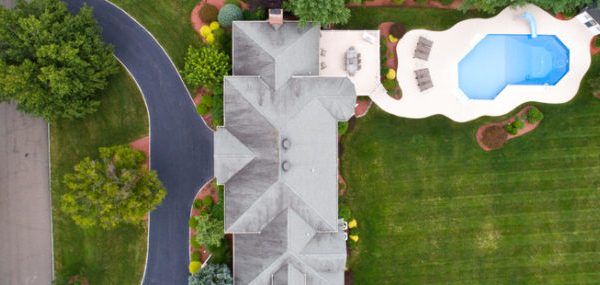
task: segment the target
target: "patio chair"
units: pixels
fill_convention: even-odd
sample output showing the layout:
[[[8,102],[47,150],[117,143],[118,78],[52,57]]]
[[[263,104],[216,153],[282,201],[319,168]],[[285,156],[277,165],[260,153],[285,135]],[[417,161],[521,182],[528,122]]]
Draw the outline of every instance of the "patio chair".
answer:
[[[320,66],[321,68],[321,70],[323,70],[327,68],[327,66],[325,62],[321,62]]]
[[[430,48],[432,47],[433,43],[434,42],[424,37],[420,36],[418,40],[418,41],[417,45],[421,45],[426,46]]]
[[[320,55],[322,56],[326,56],[327,51],[323,49],[320,49]]]
[[[424,69],[419,69],[414,71],[416,78],[416,79],[425,78],[430,78],[430,74],[428,68],[422,68]]]

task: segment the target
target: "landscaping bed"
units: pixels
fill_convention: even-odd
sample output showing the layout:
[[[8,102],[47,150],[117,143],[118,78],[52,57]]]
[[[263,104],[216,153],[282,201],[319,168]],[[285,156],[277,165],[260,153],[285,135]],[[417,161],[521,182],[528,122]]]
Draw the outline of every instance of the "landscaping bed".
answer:
[[[510,118],[499,122],[485,124],[478,128],[476,135],[477,142],[483,150],[488,151],[501,148],[508,140],[516,138],[532,131],[539,126],[540,123],[543,118],[543,115],[538,119],[529,118],[542,113],[535,107],[531,106],[527,106]],[[522,125],[519,127],[513,127],[518,124]]]

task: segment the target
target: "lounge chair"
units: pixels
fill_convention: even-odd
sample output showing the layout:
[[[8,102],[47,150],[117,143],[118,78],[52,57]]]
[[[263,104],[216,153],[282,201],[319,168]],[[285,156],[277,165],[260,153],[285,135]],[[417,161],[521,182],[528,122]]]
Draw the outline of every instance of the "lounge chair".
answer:
[[[425,78],[430,78],[430,74],[428,68],[422,68],[424,69],[419,69],[414,71],[416,78],[416,79]]]
[[[427,61],[429,57],[433,43],[433,42],[423,37],[419,37],[414,53],[414,58],[422,59],[423,60]]]
[[[328,68],[327,67],[326,63],[325,62],[321,62],[320,67],[321,65],[321,70]]]
[[[322,56],[326,56],[327,51],[323,49],[320,49],[320,55]]]

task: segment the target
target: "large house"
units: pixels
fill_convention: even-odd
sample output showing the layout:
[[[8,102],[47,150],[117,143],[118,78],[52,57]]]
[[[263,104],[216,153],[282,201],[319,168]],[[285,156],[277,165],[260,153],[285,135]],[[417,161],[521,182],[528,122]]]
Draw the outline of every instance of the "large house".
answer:
[[[235,284],[344,284],[344,271],[346,260],[346,246],[342,220],[338,220],[338,155],[337,126],[339,121],[347,121],[353,114],[356,101],[355,85],[346,77],[319,76],[319,51],[320,29],[318,25],[299,26],[297,22],[282,22],[274,25],[266,21],[245,21],[233,23],[233,75],[224,79],[224,126],[218,128],[215,134],[215,174],[218,183],[225,186],[225,232],[233,234],[233,272]]]

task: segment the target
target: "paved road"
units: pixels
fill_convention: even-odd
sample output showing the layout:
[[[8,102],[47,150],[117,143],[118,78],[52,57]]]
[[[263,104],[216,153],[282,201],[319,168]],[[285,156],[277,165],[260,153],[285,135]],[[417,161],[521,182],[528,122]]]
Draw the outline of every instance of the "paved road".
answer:
[[[33,118],[16,110],[16,105],[7,103],[0,103],[0,285],[49,285],[52,279],[51,206],[48,179],[48,144],[47,139],[48,131],[46,122],[40,119]]]
[[[186,88],[168,57],[153,38],[139,25],[118,8],[103,0],[63,0],[68,3],[70,11],[77,11],[84,1],[94,8],[94,15],[102,27],[104,39],[115,47],[115,54],[121,60],[137,81],[145,98],[150,116],[151,139],[151,168],[155,169],[168,192],[167,196],[159,208],[152,212],[150,218],[149,249],[144,284],[187,284],[188,246],[188,221],[190,207],[197,190],[213,176],[213,136],[211,130],[206,127],[197,114]]]

